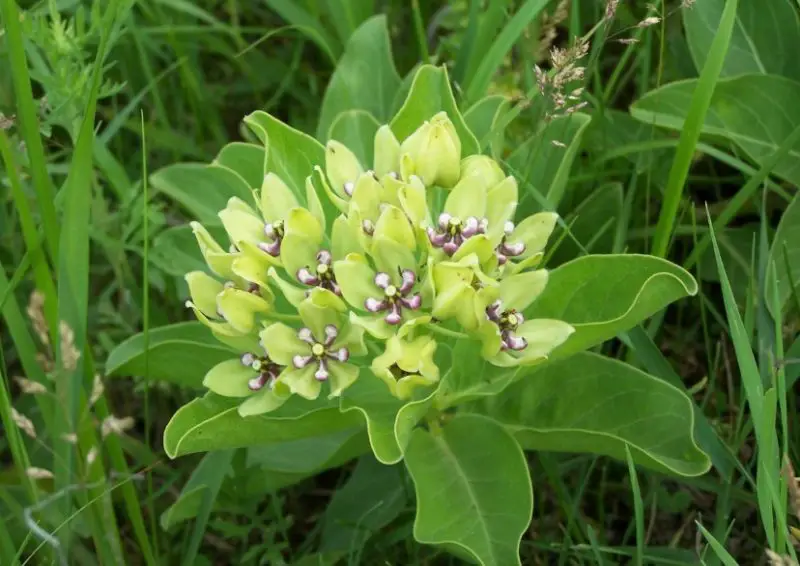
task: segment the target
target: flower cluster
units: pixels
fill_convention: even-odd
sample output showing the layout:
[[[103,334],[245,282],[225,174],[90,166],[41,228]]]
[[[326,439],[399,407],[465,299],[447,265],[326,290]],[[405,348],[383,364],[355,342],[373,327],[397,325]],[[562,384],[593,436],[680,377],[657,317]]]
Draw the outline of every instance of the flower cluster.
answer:
[[[554,213],[539,213],[515,222],[519,187],[490,157],[479,155],[462,156],[461,142],[451,119],[442,111],[401,142],[386,125],[375,134],[373,169],[369,169],[343,144],[329,140],[325,149],[325,163],[316,165],[305,181],[304,191],[295,192],[276,174],[269,171],[252,203],[234,197],[218,215],[232,245],[227,250],[198,223],[191,224],[211,274],[197,271],[186,275],[192,300],[187,303],[219,339],[242,353],[241,357],[221,363],[207,374],[204,384],[219,395],[244,398],[239,410],[242,415],[260,414],[278,407],[292,394],[315,400],[324,388],[330,397],[338,396],[361,375],[384,380],[392,394],[402,399],[439,381],[440,370],[435,360],[438,339],[475,339],[485,359],[500,367],[536,363],[568,338],[574,328],[560,320],[526,319],[523,313],[547,284],[547,270],[537,268],[557,218]],[[324,201],[339,211],[335,218],[328,218]]]

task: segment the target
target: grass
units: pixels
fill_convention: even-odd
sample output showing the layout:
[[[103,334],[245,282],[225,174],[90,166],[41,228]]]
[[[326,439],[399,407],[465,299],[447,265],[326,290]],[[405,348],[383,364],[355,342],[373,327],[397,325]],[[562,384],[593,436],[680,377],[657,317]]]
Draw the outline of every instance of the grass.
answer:
[[[163,530],[159,520],[201,466],[201,456],[167,459],[160,438],[169,416],[194,394],[140,377],[106,382],[101,392],[95,379],[111,349],[135,332],[186,319],[183,281],[155,260],[155,247],[164,230],[188,221],[186,213],[147,184],[147,173],[177,161],[209,162],[228,140],[242,139],[241,117],[259,108],[313,133],[325,84],[359,19],[380,3],[391,16],[394,54],[403,75],[421,58],[451,62],[457,91],[474,101],[486,88],[513,96],[515,121],[509,128],[509,148],[534,132],[540,111],[535,77],[532,33],[557,2],[496,3],[482,15],[476,2],[353,2],[341,20],[313,2],[246,2],[239,0],[100,2],[63,50],[51,53],[30,29],[33,22],[53,23],[47,2],[30,3],[22,21],[15,0],[0,0],[0,111],[14,123],[0,132],[0,195],[0,412],[4,433],[0,439],[0,564],[320,564],[325,505],[349,477],[350,463],[286,487],[237,453],[228,458],[235,476],[209,475],[192,519]],[[559,211],[576,231],[580,220],[570,213],[596,188],[613,181],[623,188],[623,206],[604,236],[577,242],[576,248],[593,252],[653,252],[683,265],[700,279],[700,295],[668,309],[662,316],[606,345],[602,350],[693,392],[698,440],[711,455],[715,469],[698,479],[675,479],[592,455],[530,454],[535,503],[533,523],[521,546],[523,564],[758,564],[768,550],[797,559],[790,529],[797,523],[782,462],[798,462],[797,391],[786,386],[798,370],[784,358],[798,330],[797,312],[756,301],[773,282],[767,255],[776,223],[796,189],[775,176],[774,170],[800,139],[799,126],[761,163],[753,163],[732,145],[699,135],[730,37],[737,2],[728,2],[681,136],[672,137],[647,124],[637,131],[622,124],[588,130],[565,187]],[[614,23],[605,28],[602,3],[570,0],[571,14],[559,25],[556,45],[599,29],[587,60],[589,114],[613,117],[655,86],[684,77],[665,42],[666,30],[681,18],[677,2],[664,2],[665,25],[636,27],[649,10],[642,2],[621,2]],[[403,507],[391,522],[337,556],[346,564],[460,564],[442,550],[413,543],[413,488],[407,485]],[[121,434],[102,434],[110,416],[134,418],[135,426]],[[44,58],[67,74],[45,83],[36,61]],[[15,412],[32,420],[37,437],[27,436],[15,423]],[[25,312],[34,288],[46,297],[42,309]],[[41,385],[45,393],[24,394],[17,375]],[[753,229],[746,246],[731,236],[732,229]],[[29,478],[32,466],[53,473],[53,478]],[[26,510],[49,539],[24,522]],[[526,207],[544,197],[533,186]],[[616,40],[630,37],[639,42],[621,46]],[[66,7],[63,20],[80,19]]]

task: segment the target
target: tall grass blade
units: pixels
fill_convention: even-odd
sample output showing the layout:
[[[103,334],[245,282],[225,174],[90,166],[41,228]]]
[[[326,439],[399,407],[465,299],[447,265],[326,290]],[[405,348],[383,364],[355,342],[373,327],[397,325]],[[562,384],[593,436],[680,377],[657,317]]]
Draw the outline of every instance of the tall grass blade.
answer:
[[[719,78],[728,48],[736,19],[738,0],[728,0],[722,15],[717,32],[710,48],[708,57],[700,75],[696,89],[691,100],[689,109],[669,175],[653,242],[652,254],[661,257],[666,257],[668,251],[673,229],[677,216],[684,186],[686,182],[696,146],[699,140],[703,123],[709,108],[714,89]]]

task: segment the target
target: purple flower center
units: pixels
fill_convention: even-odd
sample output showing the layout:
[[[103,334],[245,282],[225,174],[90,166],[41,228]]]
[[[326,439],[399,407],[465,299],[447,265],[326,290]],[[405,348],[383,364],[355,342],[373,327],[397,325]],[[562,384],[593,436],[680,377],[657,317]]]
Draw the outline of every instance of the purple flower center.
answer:
[[[323,249],[318,252],[316,256],[317,264],[313,271],[309,266],[299,269],[296,275],[298,280],[305,285],[310,286],[315,286],[327,289],[331,291],[337,295],[341,296],[341,291],[334,274],[332,263],[332,256],[329,251]]]
[[[474,216],[470,216],[462,220],[445,212],[440,215],[436,226],[427,228],[427,235],[432,245],[436,248],[442,249],[448,256],[452,256],[466,240],[477,234],[484,234],[488,228],[488,223],[486,219],[479,219]]]
[[[262,242],[258,244],[259,248],[273,257],[278,257],[280,254],[282,241],[284,236],[284,225],[282,219],[275,222],[266,224],[264,230],[265,236],[270,240],[267,242]]]
[[[269,358],[268,354],[261,356],[249,352],[242,355],[240,359],[243,365],[252,369],[258,375],[248,381],[248,387],[253,391],[257,391],[261,389],[266,385],[270,388],[274,387],[274,383],[283,368]]]
[[[507,221],[504,226],[504,234],[502,239],[496,250],[496,254],[499,266],[507,263],[509,257],[516,257],[525,252],[526,246],[523,242],[516,242],[512,243],[508,241],[514,230],[515,226],[513,222]]]
[[[327,325],[324,330],[325,336],[322,342],[317,341],[309,328],[301,328],[297,335],[299,339],[309,345],[309,355],[295,355],[291,361],[296,369],[301,369],[312,363],[316,364],[317,368],[314,374],[315,380],[326,381],[330,375],[329,366],[330,362],[346,362],[350,355],[349,351],[345,346],[334,350],[332,347],[339,334],[338,328],[333,325]]]
[[[374,284],[383,291],[383,297],[379,298],[368,297],[365,301],[365,308],[370,312],[375,313],[388,311],[384,318],[387,323],[393,325],[399,324],[402,319],[402,309],[407,308],[411,310],[416,310],[420,308],[422,301],[420,293],[410,294],[417,280],[416,274],[412,271],[407,269],[400,272],[402,283],[398,286],[393,285],[388,273],[380,272],[375,275]]]
[[[501,336],[501,350],[505,350],[520,351],[526,348],[528,344],[526,339],[515,334],[518,327],[524,322],[524,318],[522,314],[513,309],[507,310],[503,310],[502,301],[496,301],[486,308],[486,315],[489,320],[498,326]]]

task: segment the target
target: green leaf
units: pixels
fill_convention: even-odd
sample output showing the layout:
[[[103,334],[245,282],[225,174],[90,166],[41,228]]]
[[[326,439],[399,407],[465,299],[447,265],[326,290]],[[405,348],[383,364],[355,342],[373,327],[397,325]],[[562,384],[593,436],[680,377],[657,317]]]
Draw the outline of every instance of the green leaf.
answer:
[[[502,120],[510,106],[510,99],[503,95],[489,95],[476,102],[464,114],[464,119],[467,126],[477,138],[482,151],[486,151],[490,146],[499,148],[503,146],[504,132],[500,128],[503,124]]]
[[[217,155],[213,163],[227,168],[239,174],[248,184],[252,188],[260,188],[265,174],[266,156],[265,148],[255,144],[239,142],[233,142],[224,146]]]
[[[751,269],[752,254],[755,244],[758,240],[759,225],[753,223],[733,228],[727,228],[717,233],[717,241],[720,247],[720,252],[727,268],[728,276],[738,304],[745,305],[751,291],[754,275]],[[700,254],[698,264],[698,280],[720,282],[713,249],[709,246]]]
[[[721,73],[723,77],[754,73],[781,75],[793,79],[800,79],[800,59],[796,56],[800,45],[800,24],[798,20],[797,9],[789,0],[762,0],[758,2],[740,2],[737,9],[736,20]],[[726,0],[705,0],[686,10],[682,10],[685,31],[690,51],[698,70],[703,67],[723,13]]]
[[[549,356],[551,360],[565,357],[599,344],[632,327],[678,299],[697,293],[697,283],[689,273],[668,261],[651,256],[631,255],[591,255],[582,257],[567,263],[550,272],[548,283],[544,291],[526,313],[526,318],[548,318],[566,321],[575,327],[575,333]]]
[[[361,110],[353,110],[340,113],[332,123],[327,138],[341,142],[351,150],[357,157],[362,165],[368,168],[372,167],[374,154],[374,138],[377,131],[380,126],[377,120],[368,112]]]
[[[264,171],[276,173],[294,192],[300,202],[305,202],[305,182],[307,177],[312,174],[314,166],[324,167],[325,161],[324,146],[310,136],[291,127],[265,112],[261,111],[256,111],[245,117],[244,122],[256,135],[267,148],[267,161]]]
[[[417,428],[412,434],[405,461],[414,482],[417,498],[417,513],[414,525],[414,535],[418,542],[443,545],[486,566],[509,566],[520,563],[519,552],[520,541],[530,521],[533,508],[532,492],[527,463],[521,449],[512,436],[495,421],[480,415],[458,414],[440,430],[432,431]]]
[[[154,238],[152,246],[149,251],[149,261],[154,264],[168,274],[183,278],[186,273],[197,270],[204,271],[208,270],[207,264],[199,248],[197,240],[190,225],[185,224],[171,227],[161,232]],[[217,242],[224,243],[228,241],[228,236],[220,223],[205,222],[203,225],[215,239]]]
[[[195,218],[201,222],[219,222],[217,215],[218,211],[226,207],[227,201],[235,196],[252,203],[253,197],[249,184],[239,175],[230,169],[217,165],[209,165],[194,163],[181,163],[168,166],[157,171],[150,176],[150,182],[153,187],[184,207]]]
[[[474,342],[467,340],[460,340],[453,345],[451,357],[446,361],[438,362],[440,366],[448,368],[435,395],[437,407],[445,408],[498,393],[507,387],[513,380],[516,374],[515,370],[502,369],[488,363],[481,355],[480,348],[476,348]]]
[[[241,417],[237,410],[240,400],[228,399],[209,393],[205,397],[196,399],[181,408],[173,415],[164,432],[164,450],[170,458],[191,453],[270,444],[327,434],[359,425],[359,417],[340,413],[335,400],[311,402],[294,395],[280,408],[272,412],[257,416]]]
[[[345,144],[345,140],[334,138],[331,134],[333,122],[342,112],[353,110],[362,110],[371,115],[381,123],[387,123],[391,117],[391,106],[401,81],[393,62],[390,39],[385,15],[377,15],[364,22],[350,37],[328,85],[323,99],[317,131],[317,138],[323,142],[333,138]]]
[[[357,411],[362,415],[366,422],[371,448],[376,457],[382,464],[394,464],[402,459],[402,450],[395,437],[395,422],[398,412],[404,403],[392,395],[384,382],[370,372],[364,372],[368,373],[345,390],[341,396],[341,409],[343,413]]]
[[[722,80],[717,83],[701,129],[703,133],[728,139],[741,148],[752,160],[761,165],[773,154],[800,124],[800,109],[795,102],[800,96],[800,84],[785,78],[771,75],[744,75],[738,77]],[[689,80],[666,85],[649,93],[633,104],[631,111],[632,115],[643,122],[681,131],[684,126],[691,97],[697,86],[697,81]],[[800,143],[796,143],[784,158],[780,159],[773,170],[774,174],[800,186]]]
[[[691,401],[680,389],[622,362],[595,354],[584,352],[559,361],[528,370],[528,374],[497,397],[485,401],[481,406],[485,413],[505,425],[526,450],[573,452],[586,452],[608,455],[625,462],[627,446],[636,463],[658,471],[688,476],[704,474],[710,466],[708,458],[697,446],[693,437],[694,416]]]
[[[145,336],[142,332],[129,338],[112,350],[106,362],[106,376],[141,376],[154,381],[165,381],[189,388],[202,388],[202,381],[206,372],[219,362],[233,358],[236,354],[216,340],[206,326],[198,322],[186,322],[149,330],[149,350],[145,351]]]
[[[468,128],[459,110],[453,95],[446,69],[429,65],[423,65],[416,72],[409,92],[402,106],[391,122],[391,128],[395,135],[401,142],[415,131],[424,121],[428,120],[441,111],[446,111],[450,119],[453,123],[462,143],[462,157],[467,155],[480,153],[480,146],[475,136]]]
[[[800,194],[796,194],[781,218],[769,255],[769,263],[774,264],[777,277],[777,285],[766,285],[767,306],[771,311],[776,303],[784,310],[792,306],[797,307],[796,297],[800,294]],[[778,295],[775,297],[776,289]]]
[[[322,536],[320,551],[348,551],[361,548],[371,536],[393,521],[405,508],[407,501],[402,468],[398,466],[387,466],[377,461],[368,454],[359,460],[347,482],[335,492],[324,513]]]
[[[339,465],[368,450],[368,444],[364,429],[357,427],[312,437],[261,446],[249,447],[247,454],[247,467],[255,466],[272,471],[307,475],[311,475],[325,469],[332,467],[331,461]]]
[[[543,128],[515,149],[507,159],[507,164],[521,181],[521,187],[537,194],[532,197],[538,202],[543,198],[549,209],[556,209],[564,196],[571,167],[580,146],[584,132],[591,121],[590,116],[580,113],[575,113],[568,116],[557,118],[546,123]],[[553,142],[566,145],[566,147],[556,146]]]
[[[329,33],[320,19],[315,17],[302,7],[302,3],[292,0],[265,0],[266,4],[281,16],[285,20],[318,45],[331,61],[335,62],[341,50],[341,46],[334,36]]]
[[[160,524],[163,530],[169,530],[178,524],[197,516],[201,509],[205,500],[209,499],[213,502],[216,498],[223,481],[230,469],[230,465],[234,454],[233,450],[211,452],[205,455],[191,473],[189,479],[181,491],[177,501],[167,508],[160,516]]]

